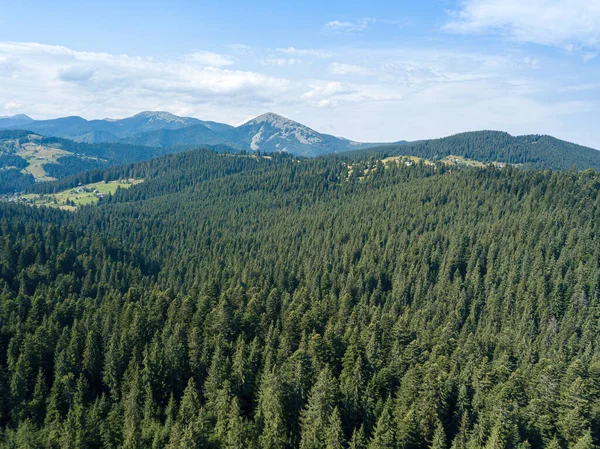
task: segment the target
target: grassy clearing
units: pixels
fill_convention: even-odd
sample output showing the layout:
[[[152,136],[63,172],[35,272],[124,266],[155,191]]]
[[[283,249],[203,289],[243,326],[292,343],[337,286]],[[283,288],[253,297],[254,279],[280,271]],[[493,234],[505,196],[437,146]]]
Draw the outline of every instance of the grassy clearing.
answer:
[[[450,155],[440,160],[443,164],[448,165],[458,165],[472,167],[485,167],[486,164],[479,161],[469,159],[459,156]]]
[[[393,163],[397,163],[398,164],[403,163],[408,166],[419,163],[423,163],[427,165],[433,165],[433,162],[427,159],[422,158],[414,156],[391,156],[393,157],[388,157],[381,160],[381,162],[385,165]]]
[[[41,181],[47,181],[54,180],[55,178],[48,176],[43,167],[44,164],[58,163],[60,157],[72,155],[72,153],[60,149],[43,146],[32,143],[25,143],[16,154],[26,160],[30,165],[21,171],[32,175],[37,179]]]
[[[402,164],[408,166],[415,164],[434,165],[440,163],[448,166],[479,167],[479,168],[484,167],[489,164],[459,156],[450,155],[440,159],[434,160],[411,156],[403,155],[401,156],[391,156],[380,160],[384,167],[389,167],[394,164],[398,165]],[[359,179],[364,179],[364,177],[369,175],[371,172],[376,171],[376,168],[367,168]],[[353,172],[355,168],[351,165],[348,165],[348,180]],[[492,162],[491,164],[501,168],[505,166],[505,163]]]
[[[94,204],[98,202],[100,197],[110,194],[114,194],[118,188],[129,188],[144,181],[143,179],[130,179],[126,180],[118,180],[106,182],[101,182],[84,185],[53,194],[30,194],[22,195],[19,200],[37,206],[47,206],[72,211],[83,205]]]
[[[50,146],[41,145],[41,141],[42,137],[37,135],[28,135],[29,141],[25,142],[20,142],[17,140],[0,142],[0,154],[12,154],[22,157],[29,165],[20,171],[25,174],[31,174],[38,182],[55,180],[55,178],[48,175],[43,166],[47,164],[60,164],[59,159],[66,156],[74,156],[74,153]],[[88,156],[78,155],[76,156],[82,159],[90,159],[97,160],[97,158]],[[7,169],[11,167],[4,167]]]

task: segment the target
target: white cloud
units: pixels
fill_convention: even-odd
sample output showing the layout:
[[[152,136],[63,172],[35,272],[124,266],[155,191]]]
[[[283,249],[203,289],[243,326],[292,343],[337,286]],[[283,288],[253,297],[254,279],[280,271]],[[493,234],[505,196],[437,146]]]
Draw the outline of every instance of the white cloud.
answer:
[[[234,104],[240,108],[257,106],[266,108],[286,97],[291,85],[289,80],[251,71],[231,70],[213,66],[226,63],[227,59],[217,54],[206,52],[196,52],[179,59],[169,60],[91,52],[80,52],[64,47],[27,43],[0,42],[0,61],[5,61],[9,69],[0,71],[0,102],[20,104],[21,111],[44,117],[61,115],[80,114],[89,117],[121,116],[141,110],[162,109],[177,113],[184,111],[198,111],[217,105],[221,108]]]
[[[400,26],[406,25],[409,22],[406,20],[386,19],[367,17],[353,22],[349,21],[335,20],[328,22],[324,25],[325,30],[332,32],[339,33],[360,32],[366,30],[370,25],[375,23],[387,25]]]
[[[232,57],[228,55],[220,54],[207,51],[196,51],[186,56],[185,58],[188,62],[197,63],[205,66],[220,67],[232,65],[234,61]]]
[[[303,60],[295,58],[266,58],[261,60],[261,62],[265,65],[275,65],[279,66],[294,65],[298,65],[306,63]]]
[[[368,68],[352,64],[334,62],[329,65],[329,69],[330,73],[337,75],[368,75],[372,74],[372,70]]]
[[[338,82],[314,82],[309,85],[309,90],[302,94],[303,99],[318,107],[329,106],[337,104],[342,101],[353,101],[353,96],[357,95],[357,91],[351,87]]]
[[[342,21],[334,20],[329,22],[324,25],[325,29],[330,31],[337,32],[353,32],[362,31],[367,29],[369,23],[369,19],[363,19],[357,22]]]
[[[593,0],[465,0],[460,10],[451,12],[452,21],[444,27],[448,31],[465,34],[478,33],[497,33],[516,41],[555,46],[571,51],[589,48],[600,48],[600,2]]]
[[[291,47],[287,48],[277,48],[276,51],[287,55],[294,56],[305,56],[317,58],[322,59],[329,59],[334,55],[329,51],[313,49],[306,49]]]

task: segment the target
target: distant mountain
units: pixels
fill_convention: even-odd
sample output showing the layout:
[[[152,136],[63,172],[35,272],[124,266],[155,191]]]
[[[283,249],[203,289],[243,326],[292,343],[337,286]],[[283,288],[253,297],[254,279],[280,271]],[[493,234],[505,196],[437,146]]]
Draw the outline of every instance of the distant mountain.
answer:
[[[60,137],[67,138],[78,141],[80,137],[95,132],[102,132],[111,138],[104,141],[116,141],[117,137],[112,134],[113,129],[111,123],[103,120],[94,120],[90,121],[78,116],[68,116],[68,117],[46,120],[35,120],[25,125],[27,129],[36,133],[46,136]],[[15,125],[10,128],[18,128]],[[21,128],[24,126],[17,126]]]
[[[180,151],[185,147],[190,148],[208,147],[262,153],[285,152],[300,156],[311,157],[334,153],[349,153],[347,157],[412,155],[434,160],[453,155],[484,162],[503,162],[537,168],[565,169],[571,167],[600,169],[600,152],[548,136],[531,135],[514,137],[507,133],[495,131],[480,131],[463,133],[443,138],[411,142],[381,143],[360,143],[318,132],[302,124],[273,113],[265,113],[237,127],[211,121],[204,121],[189,117],[182,117],[159,111],[145,111],[128,118],[120,119],[87,120],[76,116],[41,121],[33,120],[25,115],[0,118],[0,126],[12,130],[27,129],[40,135],[64,138],[83,144],[102,144],[127,145],[121,148],[139,147],[144,155]],[[144,159],[136,149],[134,160]]]
[[[0,116],[0,128],[8,128],[17,126],[21,126],[25,125],[34,121],[33,119],[24,114],[17,114],[19,115],[7,116]]]
[[[484,162],[498,162],[522,165],[527,168],[535,168],[563,170],[573,167],[580,169],[592,168],[600,172],[600,151],[568,142],[546,135],[533,135],[513,136],[505,132],[495,131],[477,131],[458,134],[444,138],[418,141],[394,145],[386,145],[354,152],[346,153],[343,157],[352,158],[361,157],[365,158],[373,156],[380,158],[403,155],[420,157],[434,160],[453,155]]]
[[[217,122],[211,121],[201,121],[202,124],[213,131],[217,133],[223,133],[232,131],[235,127],[225,124]]]
[[[12,129],[25,128],[41,135],[65,138],[78,142],[93,144],[100,143],[124,143],[134,145],[161,147],[186,145],[201,146],[223,145],[238,150],[270,152],[282,151],[304,156],[315,156],[346,151],[378,145],[374,143],[360,143],[318,132],[299,123],[273,113],[267,113],[253,119],[236,128],[226,124],[187,117],[180,117],[167,112],[155,111],[146,111],[127,118],[119,119],[87,120],[81,117],[74,116],[48,120],[29,120],[25,123],[6,119],[3,125],[0,120],[0,128]]]
[[[235,141],[253,151],[270,152],[280,151],[305,156],[316,156],[329,153],[334,153],[356,149],[370,147],[377,144],[360,143],[318,132],[306,126],[294,121],[273,113],[265,113],[243,124],[227,134],[231,140]]]
[[[225,145],[233,149],[242,150],[246,148],[233,141],[231,141],[224,135],[209,128],[204,123],[178,129],[163,129],[137,134],[121,140],[121,142],[125,143],[155,147],[187,146],[202,145]],[[236,128],[230,127],[226,128],[214,127],[214,129],[222,129],[229,133]]]
[[[119,138],[113,134],[107,131],[99,130],[91,131],[82,134],[78,134],[70,139],[76,142],[92,144],[101,143],[114,143],[119,141]]]
[[[0,122],[0,128],[12,128],[25,127],[34,132],[47,136],[52,136],[66,138],[76,141],[89,143],[110,142],[116,142],[120,140],[137,134],[164,129],[177,129],[205,123],[200,120],[193,118],[176,116],[167,112],[159,112],[145,111],[128,118],[113,120],[109,119],[97,120],[89,120],[76,116],[47,120],[30,120],[26,122],[15,123],[8,121],[4,123]],[[207,122],[211,126],[218,127],[219,123]],[[222,125],[223,129],[227,129],[227,125]]]
[[[180,117],[167,112],[157,111],[159,112],[149,111],[144,111],[131,117],[109,122],[116,126],[115,134],[120,137],[152,131],[166,129],[177,129],[199,124],[203,124],[200,120],[188,117]]]

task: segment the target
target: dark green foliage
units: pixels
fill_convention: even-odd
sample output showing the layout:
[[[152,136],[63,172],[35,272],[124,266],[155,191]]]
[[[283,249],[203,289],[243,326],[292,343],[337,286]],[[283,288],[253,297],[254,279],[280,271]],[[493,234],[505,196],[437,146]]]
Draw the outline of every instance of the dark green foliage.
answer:
[[[353,161],[354,170],[367,175],[359,181],[338,158],[298,159],[283,155],[268,159],[196,151],[109,170],[110,176],[145,177],[147,181],[77,214],[0,203],[0,447],[183,448],[518,448],[594,448],[600,441],[600,176],[594,172],[527,171],[514,168],[458,169],[424,165],[383,167],[375,162]]]
[[[72,174],[91,170],[103,168],[110,164],[106,161],[87,158],[80,158],[76,156],[63,156],[58,159],[56,163],[48,164],[44,164],[43,167],[48,176],[59,179],[72,175]]]
[[[383,146],[345,154],[343,157],[355,158],[360,157],[367,158],[374,155],[379,158],[390,156],[409,155],[436,160],[450,155],[459,156],[483,162],[501,162],[513,164],[521,164],[526,167],[561,170],[565,170],[575,167],[582,169],[592,168],[600,171],[600,151],[557,139],[546,135],[527,135],[514,137],[505,132],[491,131],[478,131],[459,134],[443,138]]]
[[[19,192],[24,190],[35,183],[35,178],[30,174],[21,173],[21,170],[16,168],[9,168],[11,169],[0,170],[0,194]]]
[[[170,153],[170,150],[154,148],[138,145],[133,145],[118,143],[101,143],[91,144],[54,137],[45,137],[41,139],[40,143],[44,145],[50,145],[72,153],[98,158],[107,161],[112,165],[121,164],[148,159]]]
[[[0,168],[14,167],[15,168],[22,169],[28,166],[27,161],[21,157],[13,154],[0,154]]]

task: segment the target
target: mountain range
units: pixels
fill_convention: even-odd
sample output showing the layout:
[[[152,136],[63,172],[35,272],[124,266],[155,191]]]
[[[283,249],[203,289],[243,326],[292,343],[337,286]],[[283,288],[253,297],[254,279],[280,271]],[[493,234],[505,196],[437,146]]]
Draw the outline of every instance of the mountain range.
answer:
[[[205,121],[189,117],[180,117],[167,112],[157,111],[145,111],[128,118],[120,119],[87,120],[78,116],[72,116],[48,120],[34,120],[24,115],[0,118],[0,129],[25,129],[42,135],[65,138],[78,142],[91,143],[122,143],[158,147],[166,147],[182,145],[224,145],[236,150],[271,152],[280,151],[302,156],[315,156],[377,146],[377,143],[361,143],[342,138],[320,133],[302,124],[273,113],[263,114],[237,127],[212,121]]]

